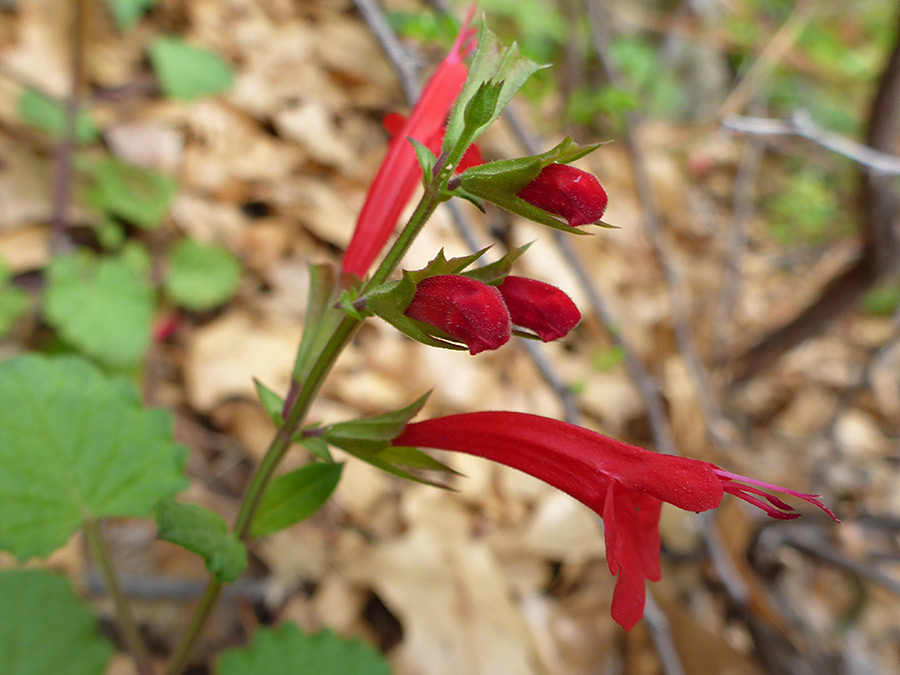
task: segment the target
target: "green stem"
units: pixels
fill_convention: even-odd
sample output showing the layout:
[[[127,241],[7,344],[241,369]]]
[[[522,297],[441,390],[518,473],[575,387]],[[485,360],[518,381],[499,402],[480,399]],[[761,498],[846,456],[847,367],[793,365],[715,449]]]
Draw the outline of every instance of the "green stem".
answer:
[[[360,324],[357,319],[346,315],[337,326],[313,365],[291,407],[285,423],[279,428],[248,485],[232,531],[245,542],[249,539],[253,520],[262,497],[277,468],[292,444],[294,435],[304,420],[317,394],[338,357]],[[440,175],[429,186],[415,211],[365,288],[372,288],[386,281],[399,264],[402,257],[441,201],[438,185],[447,177]],[[166,671],[166,675],[181,675],[196,642],[221,593],[222,584],[213,578],[208,583],[187,630]],[[313,330],[314,326],[307,326],[305,330]]]
[[[120,585],[115,571],[106,549],[99,521],[87,517],[83,524],[83,531],[94,561],[98,565],[108,593],[112,597],[116,611],[117,621],[124,641],[134,660],[136,669],[139,675],[154,675],[154,669],[150,661],[128,603]]]

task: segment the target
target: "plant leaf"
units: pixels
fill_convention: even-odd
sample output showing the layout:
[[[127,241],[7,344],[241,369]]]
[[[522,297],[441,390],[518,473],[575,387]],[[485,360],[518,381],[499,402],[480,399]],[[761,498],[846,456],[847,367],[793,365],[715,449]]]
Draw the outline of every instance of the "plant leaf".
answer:
[[[85,251],[59,257],[51,263],[46,272],[46,285],[43,310],[47,322],[56,329],[64,340],[84,353],[106,365],[117,368],[130,368],[140,362],[149,346],[154,301],[152,288],[146,278],[141,274],[123,257],[99,259],[91,253]]]
[[[181,503],[169,500],[158,502],[155,507],[155,515],[160,539],[182,547],[202,557],[208,570],[221,583],[230,583],[237,579],[247,566],[247,553],[244,545],[234,534],[230,533],[224,520],[217,514],[198,505]]]
[[[229,89],[233,85],[234,75],[231,66],[215,52],[188,44],[178,38],[170,37],[159,37],[149,47],[149,56],[162,90],[167,96],[185,101],[189,101],[206,96],[218,94]]]
[[[122,377],[110,378],[85,360],[70,356],[50,358],[30,353],[0,363],[0,491],[0,547],[22,560],[34,555],[45,556],[63,545],[87,518],[149,516],[155,503],[185,488],[184,466],[187,449],[173,443],[171,414],[161,409],[142,409],[137,388]]]
[[[188,309],[198,311],[212,309],[228,301],[237,289],[241,275],[241,264],[237,257],[225,249],[217,246],[208,246],[192,240],[186,239],[179,242],[169,255],[168,268],[165,280],[166,291],[175,302]]]
[[[263,496],[251,530],[253,537],[261,537],[296,524],[316,512],[329,498],[339,482],[344,464],[313,463],[277,478],[270,484]]]
[[[155,229],[160,225],[167,214],[172,201],[177,191],[177,183],[173,178],[153,170],[137,166],[113,157],[97,157],[79,156],[75,165],[86,177],[89,184],[84,198],[89,205],[145,229]]]
[[[26,89],[18,99],[18,113],[22,120],[46,133],[56,140],[63,138],[67,132],[66,112],[65,107],[61,101],[49,97],[33,89]],[[91,143],[99,137],[99,131],[88,112],[83,110],[77,114],[75,128],[75,142],[80,145]]]
[[[283,412],[284,408],[284,399],[266,386],[255,377],[253,380],[256,391],[262,405],[267,414],[276,426],[279,428],[284,424]]]
[[[157,4],[158,0],[106,0],[108,6],[120,30],[126,31],[131,29],[136,25],[147,9]]]
[[[256,631],[251,644],[246,647],[228,650],[222,654],[216,669],[217,675],[291,675],[305,674],[326,675],[390,675],[391,671],[387,662],[379,652],[371,646],[359,640],[342,638],[326,629],[314,635],[302,633],[295,624],[287,623],[273,629],[261,628]]]
[[[106,672],[106,666],[115,650],[112,644],[96,632],[97,621],[91,609],[74,594],[67,580],[63,577],[46,571],[34,569],[30,570],[6,570],[0,573],[0,613],[3,617],[0,627],[0,660],[5,675],[44,675],[52,673],[64,673],[68,675],[99,675]]]
[[[401,434],[409,421],[416,416],[424,405],[430,393],[430,391],[406,407],[376,416],[328,425],[322,428],[322,437],[333,446],[358,453],[367,453],[378,452],[388,446],[392,440]]]

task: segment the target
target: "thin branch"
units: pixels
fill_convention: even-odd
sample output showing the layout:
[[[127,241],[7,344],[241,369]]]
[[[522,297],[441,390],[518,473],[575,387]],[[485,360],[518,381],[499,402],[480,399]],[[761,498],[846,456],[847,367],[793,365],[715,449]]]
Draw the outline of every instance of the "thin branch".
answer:
[[[756,138],[750,138],[744,144],[734,184],[734,191],[732,205],[732,215],[728,228],[723,274],[714,322],[713,355],[718,360],[723,359],[727,348],[731,341],[741,284],[741,264],[747,247],[747,227],[755,207],[755,187],[764,151],[764,144]]]
[[[417,100],[421,92],[421,85],[419,79],[419,73],[420,67],[418,63],[397,39],[375,0],[354,0],[355,5],[373,34],[386,53],[398,76],[407,101],[411,103]]]
[[[67,235],[68,211],[72,189],[73,175],[72,156],[77,145],[77,123],[81,102],[81,94],[84,77],[84,43],[87,15],[87,0],[77,0],[72,4],[71,47],[71,78],[70,93],[66,102],[64,135],[58,145],[56,155],[56,179],[54,187],[52,219],[54,249],[58,252],[68,251],[72,246]]]
[[[665,614],[659,606],[651,593],[647,593],[645,597],[644,619],[650,632],[651,639],[656,650],[663,672],[667,675],[686,675],[683,667],[671,633],[668,620]]]
[[[104,543],[100,523],[93,519],[86,519],[83,525],[83,531],[93,558],[105,583],[106,589],[113,601],[116,611],[117,620],[124,642],[132,656],[139,675],[154,675],[155,671],[149,659],[143,642],[126,597],[121,587]]]
[[[858,163],[862,168],[875,174],[894,176],[900,175],[900,158],[879,151],[841,135],[825,130],[815,123],[806,111],[797,111],[786,119],[774,119],[733,115],[722,120],[722,124],[725,128],[747,134],[758,136],[793,136],[800,137]]]
[[[894,227],[898,211],[898,199],[889,176],[862,171],[859,194],[861,206],[859,228],[863,244],[859,256],[854,264],[827,283],[813,302],[787,323],[765,336],[736,359],[732,385],[740,384],[768,367],[785,353],[805,340],[818,334],[845,312],[854,307],[865,292],[880,278],[894,269],[900,256],[900,247]],[[881,76],[871,108],[866,142],[875,152],[890,153],[896,136],[900,107],[900,12],[895,22],[895,40]]]
[[[718,405],[711,394],[708,374],[697,350],[684,297],[684,285],[679,272],[672,263],[661,240],[662,226],[661,212],[654,193],[643,152],[637,140],[636,128],[640,122],[636,113],[627,113],[624,134],[626,143],[632,162],[632,167],[645,224],[654,254],[663,273],[667,286],[673,329],[678,347],[693,382],[699,405],[703,414],[709,436],[720,448],[725,449],[729,445],[723,417]],[[595,51],[607,78],[615,86],[622,86],[622,76],[610,56],[610,39],[607,20],[598,3],[592,2],[587,4]]]

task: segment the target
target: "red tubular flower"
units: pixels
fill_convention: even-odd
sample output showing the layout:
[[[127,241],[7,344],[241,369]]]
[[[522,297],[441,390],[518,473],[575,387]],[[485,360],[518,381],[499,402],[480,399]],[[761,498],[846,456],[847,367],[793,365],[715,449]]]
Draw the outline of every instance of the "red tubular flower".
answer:
[[[508,275],[498,288],[507,306],[513,324],[533,331],[545,342],[561,338],[568,334],[580,321],[581,315],[575,303],[564,293],[554,286],[532,279]]]
[[[535,179],[518,192],[517,196],[532,205],[564,218],[571,227],[598,222],[606,209],[608,199],[606,193],[594,176],[569,165],[553,163],[545,166]]]
[[[421,179],[421,172],[413,149],[407,138],[412,138],[426,145],[433,143],[436,136],[439,146],[447,116],[463,87],[467,74],[467,69],[462,60],[471,48],[470,42],[474,32],[469,26],[475,8],[474,4],[459,34],[451,49],[428,82],[419,100],[390,143],[385,157],[370,187],[356,224],[355,230],[342,261],[342,271],[362,278],[387,241],[400,215]]]
[[[509,314],[499,291],[493,287],[471,278],[460,275],[437,275],[423,280],[418,284],[414,298],[404,312],[407,317],[426,323],[437,328],[467,345],[472,355],[487,350],[497,349],[510,339],[511,329]]]
[[[612,602],[612,618],[629,631],[643,615],[646,579],[653,581],[660,579],[658,523],[662,501],[698,513],[718,506],[725,491],[763,509],[770,517],[786,519],[799,517],[792,507],[764,490],[786,493],[811,503],[838,520],[814,495],[804,494],[723,471],[714,465],[703,461],[655,453],[558,420],[516,412],[479,412],[442,417],[411,424],[394,440],[394,445],[427,447],[473,454],[513,467],[557,487],[588,506],[604,519],[607,560],[611,573],[618,576]]]

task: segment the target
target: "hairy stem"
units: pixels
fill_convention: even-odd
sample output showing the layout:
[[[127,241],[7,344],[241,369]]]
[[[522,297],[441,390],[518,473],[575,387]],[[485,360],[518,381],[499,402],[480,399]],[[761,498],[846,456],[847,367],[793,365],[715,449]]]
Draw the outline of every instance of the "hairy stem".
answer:
[[[103,579],[108,593],[113,599],[118,624],[123,640],[135,663],[136,670],[139,675],[154,675],[155,672],[149,658],[127,601],[119,582],[105,545],[99,521],[92,519],[85,519],[83,526],[83,531],[91,553]]]

